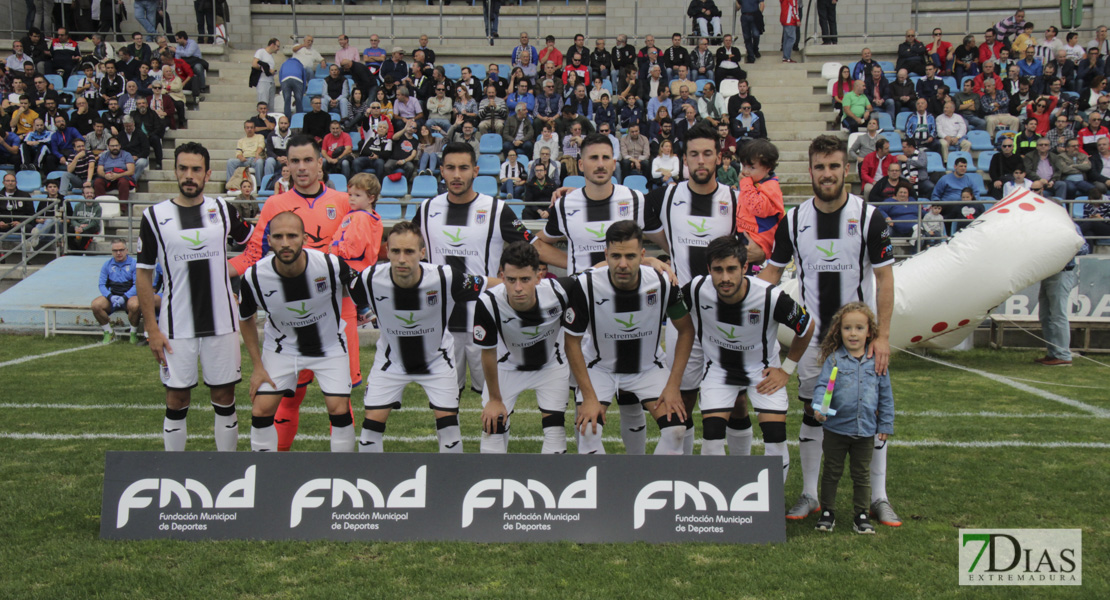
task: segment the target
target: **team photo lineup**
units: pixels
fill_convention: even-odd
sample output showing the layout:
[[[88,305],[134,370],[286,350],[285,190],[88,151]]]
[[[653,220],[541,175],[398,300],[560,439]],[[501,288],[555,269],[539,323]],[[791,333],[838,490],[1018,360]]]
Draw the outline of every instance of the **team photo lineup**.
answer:
[[[808,149],[814,198],[787,212],[771,174],[779,154],[772,143],[760,140],[744,145],[738,158],[747,176],[768,184],[745,197],[715,179],[720,160],[716,131],[704,124],[686,132],[683,146],[690,179],[643,194],[611,181],[616,161],[606,135],[585,136],[577,164],[587,184],[556,193],[545,228],[533,235],[502,200],[472,190],[478,158],[469,144],[446,144],[440,169],[448,191],[421,203],[415,217],[385,230],[373,207],[381,186],[372,174],[355,175],[344,194],[324,184],[321,148],[310,136],[293,136],[287,147],[292,189],[267,199],[253,228],[227,202],[202,195],[210,173],[208,151],[197,142],[177,145],[174,158],[179,195],[144,210],[138,248],[137,294],[166,395],[165,450],[185,451],[191,391],[201,377],[211,393],[217,450],[236,450],[235,386],[246,383],[251,403],[250,444],[253,451],[290,450],[297,432],[299,411],[309,384],[316,380],[327,404],[332,452],[383,452],[388,418],[409,382],[421,386],[434,416],[439,452],[462,453],[458,403],[465,385],[482,395],[481,453],[508,452],[512,418],[522,392],[533,389],[542,418],[542,453],[567,453],[568,403],[578,454],[606,453],[601,441],[610,407],[615,399],[625,453],[646,453],[649,412],[659,432],[654,454],[694,454],[696,405],[702,417],[702,455],[751,454],[754,410],[767,456],[781,456],[784,482],[791,463],[786,437],[787,382],[797,372],[804,412],[799,439],[803,492],[786,517],[797,521],[820,511],[817,529],[833,529],[832,503],[847,455],[854,487],[852,525],[857,533],[874,533],[871,517],[890,527],[902,525],[886,495],[887,438],[893,433],[894,410],[889,375],[889,327],[894,297],[893,250],[887,225],[876,209],[848,192],[846,144],[831,135],[815,138]],[[380,334],[372,360],[362,369],[357,327],[375,322]],[[776,287],[789,264],[797,265],[802,303]],[[356,429],[351,393],[365,387],[362,427]],[[823,242],[840,248],[832,262],[816,258]],[[839,371],[840,381],[823,406],[813,409]],[[156,266],[165,277],[159,298],[152,284]],[[648,241],[664,250],[663,260],[646,255]],[[780,325],[794,336],[785,349],[778,341]],[[240,334],[252,365],[240,368]],[[242,253],[228,259],[227,243],[246,245]],[[257,322],[260,309],[266,315],[262,343]],[[548,266],[566,270],[565,278],[548,274]]]

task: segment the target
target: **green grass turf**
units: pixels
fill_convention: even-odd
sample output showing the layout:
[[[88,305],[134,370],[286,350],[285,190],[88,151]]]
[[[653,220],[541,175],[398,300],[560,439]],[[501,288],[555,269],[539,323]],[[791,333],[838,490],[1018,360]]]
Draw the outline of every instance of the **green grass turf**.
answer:
[[[888,489],[905,525],[897,530],[881,526],[876,537],[854,536],[845,521],[830,535],[812,530],[813,520],[787,523],[787,544],[757,547],[707,544],[540,544],[256,542],[103,542],[98,539],[104,452],[111,450],[159,450],[163,395],[149,350],[118,343],[1,368],[0,433],[147,433],[156,437],[138,440],[0,440],[0,597],[79,598],[243,597],[286,598],[341,596],[433,598],[785,598],[1110,597],[1107,492],[1110,487],[1106,449],[895,447],[891,450]],[[1106,418],[977,376],[898,353],[892,363],[897,441],[1105,442]],[[960,588],[957,584],[957,535],[959,528],[1080,528],[1084,529],[1084,588]],[[1033,368],[1034,352],[977,351],[933,354],[943,360],[1011,377],[1037,380],[1026,384],[1102,408],[1110,408],[1104,389],[1106,368],[1080,359],[1072,369]],[[434,424],[421,391],[410,388],[405,395],[407,409],[392,415],[386,435],[387,451],[434,452],[434,441],[404,443],[389,438],[434,436]],[[90,344],[95,337],[0,336],[0,361]],[[200,387],[190,421],[191,450],[211,450],[211,411]],[[306,401],[300,432],[323,437],[328,428],[315,385]],[[540,429],[533,398],[525,397],[512,421],[515,436],[537,436]],[[466,451],[477,452],[479,413],[464,410],[461,419]],[[788,503],[800,492],[801,477],[796,447],[786,492]],[[130,408],[71,409],[14,407],[18,404],[126,405]],[[327,451],[327,441],[300,440],[297,450]],[[512,452],[536,452],[540,442],[513,440]],[[479,397],[468,390],[461,401],[465,410],[480,407]],[[849,509],[850,482],[841,484],[841,514]],[[788,418],[789,439],[796,438],[799,417]],[[363,348],[363,365],[369,366],[372,351]],[[968,416],[981,411],[1017,416]],[[609,443],[607,451],[622,452],[620,443]],[[243,427],[240,451],[249,448]],[[605,436],[618,437],[615,426]]]

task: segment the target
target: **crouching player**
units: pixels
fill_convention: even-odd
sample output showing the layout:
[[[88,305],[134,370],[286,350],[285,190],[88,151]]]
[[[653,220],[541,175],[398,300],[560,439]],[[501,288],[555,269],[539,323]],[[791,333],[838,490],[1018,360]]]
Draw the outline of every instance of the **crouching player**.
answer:
[[[273,252],[247,269],[242,278],[240,312],[242,334],[253,366],[249,389],[252,402],[251,448],[255,451],[278,451],[278,437],[273,420],[283,397],[294,392],[300,371],[307,369],[313,371],[323,393],[331,425],[331,451],[336,452],[353,452],[355,448],[354,426],[349,406],[351,379],[348,358],[348,344],[340,307],[348,287],[358,276],[340,258],[315,250],[303,248],[305,234],[303,221],[293,212],[282,212],[269,221],[268,242]],[[265,344],[260,354],[255,314],[260,306],[267,314]],[[358,304],[366,306],[363,298]]]
[[[567,289],[574,280],[570,278],[541,279],[538,251],[530,243],[519,241],[506,246],[500,260],[499,275],[503,283],[486,291],[476,304],[473,335],[474,343],[482,348],[482,363],[484,376],[481,453],[507,453],[510,422],[518,396],[525,390],[534,389],[542,416],[543,442],[541,454],[566,454],[565,413],[568,401],[567,389],[569,369],[562,350],[563,320],[568,303]]]
[[[686,292],[695,328],[705,354],[706,370],[701,389],[701,410],[703,417],[703,436],[702,455],[725,455],[727,421],[738,396],[745,391],[757,414],[765,445],[765,454],[782,456],[784,482],[789,469],[785,424],[788,402],[785,386],[796,363],[806,349],[814,329],[810,315],[779,288],[756,278],[744,275],[748,268],[746,247],[734,237],[718,237],[705,248],[709,276],[696,276],[687,286]],[[795,332],[785,364],[780,365],[777,331],[779,322]]]

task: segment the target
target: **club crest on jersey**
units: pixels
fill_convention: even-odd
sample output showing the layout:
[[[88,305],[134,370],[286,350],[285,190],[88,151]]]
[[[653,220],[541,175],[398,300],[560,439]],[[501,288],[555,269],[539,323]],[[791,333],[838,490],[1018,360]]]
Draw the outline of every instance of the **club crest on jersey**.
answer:
[[[618,215],[621,217],[628,217],[631,212],[631,206],[630,202],[624,201],[626,202],[618,202]]]
[[[761,312],[759,309],[755,309],[750,311],[749,310],[748,319],[749,324],[755,325],[760,322]]]
[[[314,280],[316,291],[321,293],[326,291],[327,287],[327,278],[322,276]]]
[[[475,217],[476,223],[480,225],[485,223],[487,218],[488,211],[484,210],[478,210]]]
[[[218,222],[218,215],[217,210],[215,207],[207,209],[207,213],[208,219],[210,223],[215,224]]]
[[[652,290],[647,293],[647,305],[652,306],[656,304],[657,300],[657,290]]]
[[[328,219],[333,220],[337,218],[337,208],[333,205],[326,205],[326,215]]]
[[[719,215],[727,215],[729,211],[729,204],[726,202],[719,202],[718,205]]]
[[[850,235],[859,235],[859,221],[856,219],[849,219],[847,222],[847,233]]]
[[[426,295],[426,302],[428,306],[435,306],[438,301],[438,291],[429,291]]]

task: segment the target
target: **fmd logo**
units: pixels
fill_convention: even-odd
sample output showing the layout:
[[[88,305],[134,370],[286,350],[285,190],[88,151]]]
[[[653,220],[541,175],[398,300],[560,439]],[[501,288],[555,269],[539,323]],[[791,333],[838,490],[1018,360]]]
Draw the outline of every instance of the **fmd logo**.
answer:
[[[497,495],[484,495],[490,492],[500,492],[502,508],[508,508],[513,505],[515,499],[519,498],[522,509],[569,510],[589,510],[597,508],[597,467],[590,467],[583,479],[571,483],[563,489],[557,500],[550,487],[538,480],[530,479],[525,483],[512,479],[484,479],[471,486],[465,495],[462,508],[462,527],[466,528],[474,522],[474,511],[493,507],[497,500]],[[537,499],[543,504],[537,508]]]
[[[686,509],[687,501],[693,504],[692,510],[700,512],[713,511],[720,513],[737,513],[768,512],[770,498],[769,473],[766,468],[759,472],[756,481],[743,485],[728,499],[718,486],[700,480],[696,485],[686,481],[676,480],[659,480],[646,484],[637,495],[634,504],[634,529],[639,529],[645,524],[647,512],[666,509],[669,501],[673,500],[673,511],[678,512]],[[752,518],[719,514],[714,517],[706,516],[695,519],[699,523],[743,524]]]
[[[358,509],[366,507],[364,497],[370,500],[372,506],[376,508],[425,508],[427,481],[427,466],[418,467],[413,478],[402,481],[391,490],[387,498],[376,484],[368,480],[360,478],[353,481],[337,478],[319,478],[310,480],[301,486],[293,496],[290,513],[290,528],[295,528],[301,523],[304,510],[317,508],[323,505],[325,499],[323,495],[313,495],[319,492],[331,490],[331,508],[338,508],[346,498],[350,500],[351,507]]]
[[[959,533],[959,569],[960,585],[1082,585],[1082,529],[985,529],[981,530],[961,529]]]
[[[227,483],[218,493],[214,500],[212,493],[207,486],[195,479],[185,479],[183,483],[174,479],[164,478],[145,478],[134,482],[123,491],[118,502],[116,528],[121,529],[128,523],[131,510],[143,509],[151,505],[153,497],[139,494],[155,491],[159,492],[159,508],[165,508],[176,498],[180,509],[192,509],[194,496],[202,509],[237,509],[254,507],[256,466],[252,465],[246,469],[243,477]]]

